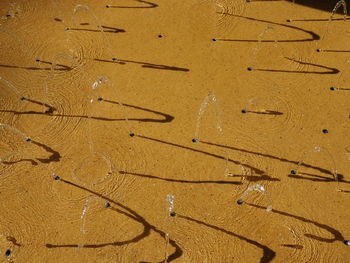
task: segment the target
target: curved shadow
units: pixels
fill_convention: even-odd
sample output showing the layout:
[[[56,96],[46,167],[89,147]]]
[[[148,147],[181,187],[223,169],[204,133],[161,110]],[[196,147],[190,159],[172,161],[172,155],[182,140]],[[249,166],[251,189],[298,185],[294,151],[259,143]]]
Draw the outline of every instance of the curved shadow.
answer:
[[[54,150],[50,147],[42,143],[32,140],[31,141],[27,143],[31,143],[41,148],[47,152],[51,154],[48,158],[42,159],[42,158],[28,159],[22,159],[14,161],[6,161],[0,162],[6,165],[10,165],[22,162],[31,162],[32,165],[38,165],[38,161],[41,163],[47,164],[53,162],[59,162],[61,157],[60,153]]]
[[[118,6],[108,5],[105,7],[112,8],[123,8],[128,9],[133,8],[131,9],[147,8],[154,8],[158,7],[158,5],[154,3],[148,1],[142,0],[133,0],[142,4],[146,4],[146,6]]]
[[[112,206],[108,208],[118,213],[120,213],[142,224],[144,229],[142,233],[133,238],[132,239],[120,242],[114,242],[98,244],[87,244],[82,248],[95,248],[109,246],[121,246],[126,244],[135,243],[149,236],[151,230],[157,233],[164,238],[166,237],[166,233],[160,230],[155,226],[146,221],[144,218],[135,211],[119,202],[113,200],[108,197],[86,188],[69,181],[62,179],[59,180],[66,184],[77,188],[90,193],[103,199],[118,207]],[[183,252],[181,248],[177,244],[173,239],[169,239],[169,244],[175,248],[175,252],[168,256],[168,263],[182,256]],[[52,244],[48,243],[44,245],[48,248],[73,247],[78,247],[79,244]],[[165,261],[163,260],[158,263],[162,263]],[[148,263],[143,261],[139,263]]]
[[[321,65],[317,64],[309,63],[296,60],[291,58],[285,57],[284,56],[285,59],[298,63],[302,65],[308,65],[324,69],[326,69],[329,71],[318,72],[320,71],[298,71],[286,70],[270,69],[266,69],[254,68],[253,71],[275,72],[291,73],[306,74],[322,74],[320,75],[327,74],[338,74],[340,71],[338,69]]]
[[[237,17],[245,19],[254,21],[267,23],[284,27],[290,28],[294,30],[301,31],[311,36],[309,38],[290,40],[261,40],[255,39],[251,40],[239,39],[223,39],[217,38],[215,39],[219,41],[238,42],[255,42],[272,43],[277,42],[281,43],[298,42],[308,42],[318,40],[320,40],[320,36],[312,31],[308,30],[295,26],[284,24],[279,23],[255,18],[236,15],[228,13],[223,13],[223,15],[225,15]]]
[[[201,143],[209,145],[218,147],[232,150],[247,153],[264,157],[269,158],[283,162],[290,163],[295,165],[299,165],[300,162],[301,161],[296,161],[268,154],[254,151],[246,150],[244,149],[231,146],[223,145],[215,143],[200,140],[199,143]],[[307,168],[311,168],[320,172],[331,175],[333,176],[333,172],[329,170],[316,166],[302,162],[300,165]],[[343,175],[339,174],[338,173],[339,178],[343,178]]]
[[[128,107],[147,112],[154,113],[154,114],[163,116],[163,119],[151,119],[147,118],[137,119],[128,119],[131,120],[137,120],[143,122],[156,122],[165,123],[173,121],[174,117],[168,114],[156,111],[138,106],[133,105],[129,104],[122,103],[122,105]],[[102,102],[105,102],[113,104],[118,104],[119,106],[119,102],[114,101],[110,100],[103,99]]]
[[[180,183],[200,184],[222,184],[235,185],[239,185],[243,184],[241,182],[223,181],[198,181],[182,180],[178,179],[164,178],[150,175],[135,173],[123,171],[118,171],[120,172],[118,173],[131,175],[139,177],[147,178],[164,181]],[[241,177],[243,176],[237,175],[237,177]]]
[[[32,114],[35,115],[45,115],[53,117],[58,117],[79,118],[92,119],[96,120],[109,121],[125,121],[125,118],[119,119],[121,118],[109,118],[92,116],[80,115],[55,114],[56,108],[45,103],[40,102],[32,99],[25,98],[21,99],[41,106],[47,107],[47,110],[44,112],[30,111],[26,111],[22,112],[10,110],[0,110],[0,112],[11,113],[18,115]],[[173,116],[168,114],[156,111],[138,106],[127,104],[122,103],[123,106],[132,108],[156,114],[164,117],[160,119],[142,118],[128,118],[128,121],[151,122],[161,123],[165,123],[170,122],[174,120]],[[119,102],[115,101],[102,99],[102,101],[113,104],[119,104]]]
[[[300,216],[294,215],[289,213],[274,209],[272,209],[271,212],[274,213],[292,218],[296,219],[303,222],[308,223],[315,225],[315,226],[325,230],[334,236],[332,237],[334,238],[325,238],[317,236],[310,234],[304,234],[305,236],[316,240],[321,242],[332,243],[336,241],[340,241],[343,242],[344,238],[342,234],[337,230],[327,225],[316,222],[305,218]],[[248,205],[257,208],[262,209],[266,209],[266,207],[261,206],[249,203],[245,203]]]
[[[16,239],[17,238],[15,238],[11,236],[8,236],[5,238],[9,241],[15,246],[21,247],[21,244],[18,243]]]
[[[275,258],[276,254],[277,253],[268,247],[254,240],[249,239],[245,237],[230,231],[221,228],[217,226],[211,225],[202,221],[186,216],[177,214],[177,217],[205,226],[224,233],[235,237],[259,248],[263,250],[263,255],[260,260],[260,263],[266,263],[270,262]]]

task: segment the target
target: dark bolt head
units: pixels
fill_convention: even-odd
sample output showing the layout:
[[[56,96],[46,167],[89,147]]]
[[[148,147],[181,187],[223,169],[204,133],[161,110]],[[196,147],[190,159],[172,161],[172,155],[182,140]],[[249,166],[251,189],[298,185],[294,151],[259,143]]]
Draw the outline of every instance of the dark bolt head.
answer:
[[[244,114],[248,112],[247,110],[243,109],[241,112]]]
[[[117,61],[117,58],[114,58],[113,56],[112,61]]]
[[[64,30],[67,31],[71,28],[68,27],[65,27]]]
[[[350,246],[350,240],[344,240],[343,243],[348,246]]]
[[[32,142],[32,139],[30,138],[26,138],[25,141],[28,142]]]
[[[316,49],[316,52],[321,52],[321,49]]]
[[[101,101],[103,101],[103,99],[104,98],[100,97],[96,100]]]
[[[8,257],[10,257],[12,253],[13,252],[9,249],[8,248],[5,252],[5,256]]]
[[[297,171],[295,170],[291,170],[291,174],[296,175],[297,173]]]
[[[107,208],[111,207],[111,205],[108,201],[105,205],[105,208]]]
[[[335,91],[336,89],[336,87],[330,87],[331,92],[332,91]]]
[[[54,180],[60,180],[61,179],[60,176],[56,176],[55,175]]]
[[[326,129],[324,129],[321,131],[325,134],[329,133],[330,132]]]
[[[134,133],[130,133],[129,135],[130,137],[134,137],[136,135]]]
[[[237,203],[238,205],[242,205],[244,202],[244,201],[240,199],[236,201],[238,202]]]
[[[289,22],[292,22],[292,19],[288,19],[285,21]]]
[[[39,62],[40,62],[40,59],[37,59],[34,61]]]
[[[194,143],[198,142],[198,139],[194,139],[196,138],[192,139],[193,144]]]
[[[164,35],[160,34],[159,33],[158,38],[163,38],[163,36]]]
[[[22,100],[22,101],[27,99],[25,98],[27,97],[21,97],[20,100]]]
[[[176,212],[171,212],[170,215],[171,217],[175,217],[176,216]]]
[[[213,43],[214,42],[218,40],[215,38],[212,39]]]
[[[248,67],[247,69],[248,71],[252,71],[254,69],[252,67]]]
[[[107,8],[110,8],[110,6],[108,5],[104,6]]]

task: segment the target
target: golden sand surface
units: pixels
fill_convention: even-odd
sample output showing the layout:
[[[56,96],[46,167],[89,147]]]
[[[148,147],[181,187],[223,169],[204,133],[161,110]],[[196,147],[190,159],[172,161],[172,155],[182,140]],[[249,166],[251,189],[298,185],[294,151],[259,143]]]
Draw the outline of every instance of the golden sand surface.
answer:
[[[75,263],[125,263],[158,262],[187,263],[350,262],[350,247],[343,242],[350,239],[350,179],[348,173],[350,166],[349,116],[350,76],[349,21],[342,14],[342,6],[330,18],[332,9],[312,7],[299,1],[188,0],[184,1],[162,0],[0,0],[0,212],[0,263],[64,262]]]

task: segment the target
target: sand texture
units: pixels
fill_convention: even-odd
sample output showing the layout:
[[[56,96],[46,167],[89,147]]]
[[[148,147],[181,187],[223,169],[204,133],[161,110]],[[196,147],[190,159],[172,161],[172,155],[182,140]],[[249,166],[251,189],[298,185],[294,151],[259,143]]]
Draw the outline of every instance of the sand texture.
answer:
[[[348,173],[350,166],[350,36],[349,17],[343,14],[341,3],[332,15],[336,1],[220,0],[83,0],[0,0],[0,263],[252,263],[256,262],[309,263],[350,263],[350,247],[343,242],[350,239],[350,178]]]

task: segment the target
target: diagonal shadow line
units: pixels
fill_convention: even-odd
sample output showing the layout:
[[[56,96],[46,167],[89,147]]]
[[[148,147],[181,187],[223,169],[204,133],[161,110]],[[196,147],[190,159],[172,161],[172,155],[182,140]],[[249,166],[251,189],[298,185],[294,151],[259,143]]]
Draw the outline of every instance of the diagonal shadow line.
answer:
[[[243,152],[264,157],[269,158],[283,162],[290,163],[297,165],[301,162],[299,161],[295,161],[284,158],[279,157],[272,155],[254,151],[246,150],[244,149],[231,146],[223,145],[215,143],[200,140],[199,142],[205,144],[222,148],[230,149],[231,150]],[[311,168],[319,171],[326,174],[333,175],[332,171],[316,166],[302,162],[300,165],[304,167]],[[337,175],[343,177],[343,175],[339,174]]]
[[[113,28],[114,27],[100,26],[103,28],[110,29],[108,30],[103,30],[104,33],[123,33],[127,32],[123,29]],[[67,27],[67,30],[72,31],[79,31],[94,32],[101,33],[101,30],[96,29],[92,29],[78,28],[69,27],[68,29]]]
[[[264,69],[254,68],[253,70],[257,71],[272,72],[294,73],[303,74],[338,74],[340,71],[338,69],[325,66],[317,64],[310,63],[306,62],[299,61],[291,58],[285,57],[284,57],[285,59],[298,63],[302,65],[308,65],[320,68],[330,70],[328,71],[323,72],[313,71],[297,71],[287,70],[269,69]]]
[[[90,193],[103,199],[121,208],[112,207],[108,208],[116,212],[121,213],[126,216],[142,224],[144,228],[143,232],[134,238],[126,241],[119,242],[115,242],[99,244],[87,244],[82,248],[94,248],[108,246],[120,246],[131,243],[135,243],[148,236],[149,236],[151,230],[157,233],[161,236],[165,238],[166,233],[160,230],[155,226],[146,221],[144,218],[135,211],[119,202],[113,200],[108,197],[89,189],[64,179],[60,179],[59,181],[69,185]],[[182,256],[183,252],[181,248],[177,244],[174,240],[170,239],[169,242],[175,249],[174,253],[173,253],[167,258],[169,263],[174,260]],[[72,244],[60,245],[48,243],[44,245],[48,248],[71,247],[78,247],[78,244]],[[149,263],[144,261],[143,261],[139,263]],[[165,261],[163,260],[158,263],[162,263]]]
[[[267,181],[282,181],[278,178],[274,178],[267,175],[256,176],[252,175],[244,175],[244,178],[248,181],[250,182]],[[242,175],[233,175],[232,176],[231,174],[226,176],[230,177],[243,177]]]
[[[321,19],[289,19],[293,22],[329,22],[330,20],[329,18],[325,18]],[[335,19],[336,18],[332,19],[332,21],[339,21],[350,20],[350,18],[339,18]]]
[[[177,217],[196,223],[213,229],[238,238],[263,250],[263,255],[260,260],[260,263],[266,263],[270,262],[275,258],[276,254],[277,253],[268,247],[254,240],[245,237],[217,226],[212,225],[196,219],[186,216],[178,214],[177,213]]]
[[[207,183],[216,184],[222,184],[235,185],[239,185],[243,184],[241,182],[223,181],[222,180],[216,181],[198,181],[182,180],[178,179],[164,178],[150,175],[135,173],[123,171],[119,171],[119,173],[124,174],[126,174],[140,177],[147,178],[164,181],[181,183],[200,184],[209,184]],[[242,177],[239,175],[237,175],[237,177]]]
[[[274,213],[284,216],[290,217],[298,220],[303,222],[312,224],[320,228],[325,230],[333,235],[333,238],[325,238],[317,236],[310,234],[304,234],[305,236],[316,240],[321,242],[332,243],[336,241],[344,241],[344,238],[342,234],[337,230],[327,225],[323,224],[317,222],[300,216],[294,215],[289,213],[274,209],[272,209],[271,212]],[[245,203],[248,205],[257,208],[262,209],[266,209],[266,207],[261,206],[249,203]]]
[[[338,179],[338,180],[333,179],[335,178],[330,178],[314,174],[299,172],[297,173],[299,174],[290,174],[287,176],[296,179],[300,179],[307,180],[315,182],[341,182],[349,184],[350,182],[350,181],[344,180],[342,175],[337,175]],[[302,176],[302,175],[306,175],[307,176]]]
[[[55,66],[58,66],[64,68],[62,69],[56,69],[59,70],[66,70],[68,71],[74,69],[70,67],[62,64],[55,64]],[[38,61],[36,61],[44,64],[53,65],[53,63],[48,61],[40,60]],[[51,67],[50,70],[52,69]]]
[[[142,107],[129,104],[122,103],[122,105],[128,107],[144,111],[152,113],[163,116],[165,118],[163,119],[158,120],[156,119],[150,119],[146,118],[142,119],[139,119],[139,121],[146,122],[157,122],[164,123],[171,122],[174,118],[174,117],[168,114],[156,111]],[[119,105],[119,102],[105,99],[103,99],[102,102],[105,102]]]
[[[30,70],[41,71],[39,70],[46,71],[51,71],[51,67],[49,68],[33,67],[16,66],[12,65],[8,65],[0,64],[0,67],[5,68],[12,68],[21,69]],[[66,66],[63,68],[59,68],[54,70],[63,71],[68,71],[72,69]]]
[[[147,8],[154,8],[158,7],[158,5],[154,3],[148,1],[142,0],[133,0],[140,3],[147,4],[147,6],[118,6],[108,5],[105,7],[112,8],[121,8],[130,9],[130,8],[134,9]]]
[[[240,162],[223,156],[200,150],[186,146],[161,140],[145,136],[139,135],[134,135],[137,137],[148,140],[160,143],[165,144],[179,148],[185,149],[188,150],[199,153],[216,158],[228,161],[238,165],[241,165],[250,169],[256,173],[257,174],[262,175],[266,174],[265,171],[259,169],[248,164],[244,164]]]
[[[320,36],[314,32],[309,30],[304,29],[296,26],[288,25],[271,21],[265,20],[249,17],[242,16],[228,13],[221,13],[224,15],[232,16],[241,18],[254,21],[267,23],[284,27],[290,28],[294,30],[300,31],[310,35],[310,38],[291,40],[254,40],[234,39],[223,39],[217,38],[215,39],[221,41],[238,42],[263,42],[272,43],[279,42],[283,43],[294,42],[308,42],[318,40],[320,40]]]
[[[281,112],[269,110],[262,111],[258,111],[246,110],[246,113],[251,113],[265,115],[283,115],[283,113]]]
[[[320,52],[324,52],[335,53],[349,53],[350,51],[350,50],[326,50],[322,49],[321,51],[320,49]]]
[[[123,65],[127,63],[140,64],[141,64],[143,68],[147,68],[163,70],[180,71],[187,72],[191,70],[184,68],[174,66],[170,66],[158,64],[151,64],[153,63],[135,61],[122,59],[118,59],[117,61],[113,61],[101,59],[92,59],[99,62],[101,62],[110,63]]]

